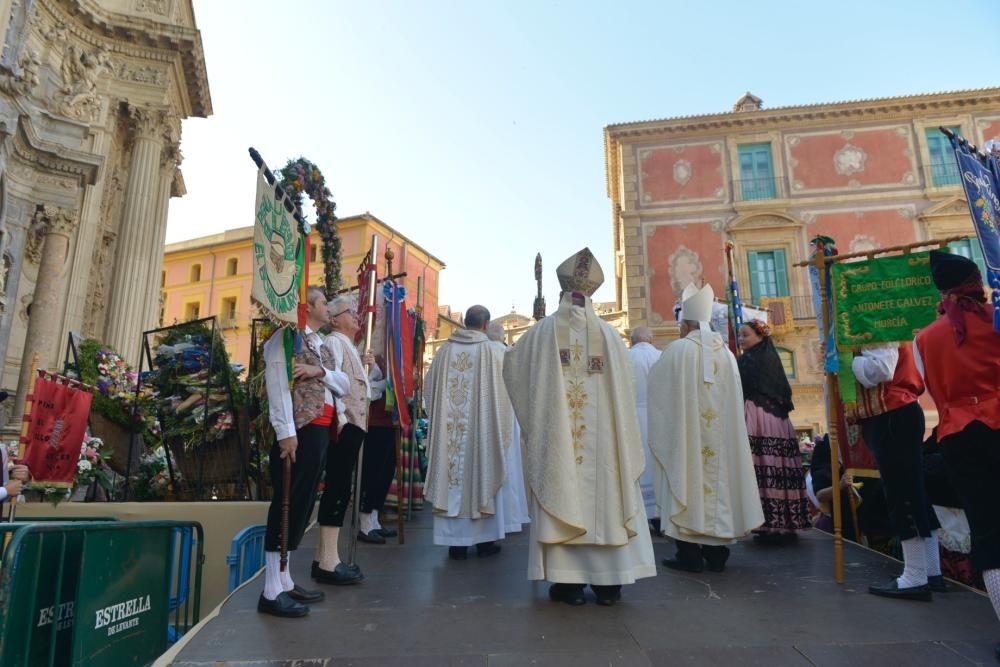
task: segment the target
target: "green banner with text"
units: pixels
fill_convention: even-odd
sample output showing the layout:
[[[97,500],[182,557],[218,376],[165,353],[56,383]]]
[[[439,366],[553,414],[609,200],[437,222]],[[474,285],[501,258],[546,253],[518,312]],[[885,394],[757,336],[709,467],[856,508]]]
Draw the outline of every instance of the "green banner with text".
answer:
[[[929,269],[929,252],[922,252],[854,262],[835,263],[832,268],[832,280],[835,314],[837,347],[842,350],[856,349],[861,346],[912,340],[917,331],[935,320],[939,294],[932,281]]]

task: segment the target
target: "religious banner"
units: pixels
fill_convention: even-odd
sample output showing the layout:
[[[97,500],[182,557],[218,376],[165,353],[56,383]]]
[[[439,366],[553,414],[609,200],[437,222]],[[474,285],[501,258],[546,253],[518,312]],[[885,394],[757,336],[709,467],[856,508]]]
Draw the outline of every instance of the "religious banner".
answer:
[[[253,247],[253,278],[251,300],[260,307],[266,316],[280,324],[297,326],[299,318],[298,309],[301,278],[305,275],[305,246],[293,215],[286,209],[283,198],[276,195],[274,186],[268,184],[263,166],[258,170]]]
[[[983,277],[992,289],[992,302],[994,309],[994,329],[1000,332],[1000,233],[997,228],[1000,223],[1000,163],[993,155],[982,156],[958,136],[946,132],[952,143],[971,215],[982,250],[983,259],[987,267],[987,275]]]
[[[31,471],[33,487],[69,488],[73,487],[86,430],[93,396],[87,391],[58,382],[46,376],[37,377],[32,395],[30,415],[24,418],[29,422],[27,434],[23,441],[26,450],[21,458]]]
[[[832,268],[832,277],[837,347],[841,350],[857,349],[861,346],[912,340],[917,331],[935,320],[937,304],[940,298],[932,280],[929,269],[929,253],[923,252],[845,263],[837,263]]]

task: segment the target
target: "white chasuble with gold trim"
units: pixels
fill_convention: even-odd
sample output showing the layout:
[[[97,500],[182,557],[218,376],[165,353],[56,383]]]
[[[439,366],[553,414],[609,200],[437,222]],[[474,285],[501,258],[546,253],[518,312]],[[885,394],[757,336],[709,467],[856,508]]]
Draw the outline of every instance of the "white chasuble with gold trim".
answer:
[[[654,482],[663,531],[670,537],[700,544],[717,545],[732,543],[764,522],[743,411],[743,398],[737,362],[717,333],[711,333],[711,349],[704,349],[700,331],[693,331],[685,338],[670,344],[650,371],[648,387],[648,430],[649,444],[655,461]],[[708,355],[715,381],[705,382],[702,354]]]
[[[593,314],[588,298],[585,308],[564,301],[555,315],[543,320],[518,341],[505,362],[504,377],[522,429],[531,520],[528,579],[546,579],[553,582],[613,585],[633,583],[636,579],[655,575],[654,557],[639,486],[644,460],[635,409],[631,362],[617,333]]]

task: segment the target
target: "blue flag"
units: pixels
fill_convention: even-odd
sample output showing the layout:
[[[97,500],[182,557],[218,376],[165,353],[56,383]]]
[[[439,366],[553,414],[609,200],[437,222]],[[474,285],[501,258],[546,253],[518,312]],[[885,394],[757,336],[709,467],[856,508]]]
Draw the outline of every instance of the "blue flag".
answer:
[[[1000,164],[995,157],[981,155],[972,149],[967,142],[956,135],[948,133],[954,150],[962,182],[987,269],[986,279],[993,290],[992,300],[994,308],[994,329],[1000,332],[1000,267],[1000,233],[997,228],[1000,223]]]

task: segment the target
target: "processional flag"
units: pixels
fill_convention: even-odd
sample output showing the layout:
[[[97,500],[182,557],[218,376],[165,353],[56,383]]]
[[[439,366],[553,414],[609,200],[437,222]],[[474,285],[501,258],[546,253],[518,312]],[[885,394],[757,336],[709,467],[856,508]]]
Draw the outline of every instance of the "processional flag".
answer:
[[[74,483],[86,430],[93,396],[88,391],[57,381],[58,376],[43,376],[37,377],[30,400],[32,401],[27,434],[22,443],[26,450],[20,458],[31,470],[33,478],[32,485],[38,487],[71,488]]]
[[[952,142],[962,183],[987,269],[987,275],[983,277],[993,289],[992,298],[994,309],[994,329],[1000,332],[1000,234],[997,229],[1000,222],[1000,163],[997,158],[991,155],[982,155],[965,140],[941,128]]]

